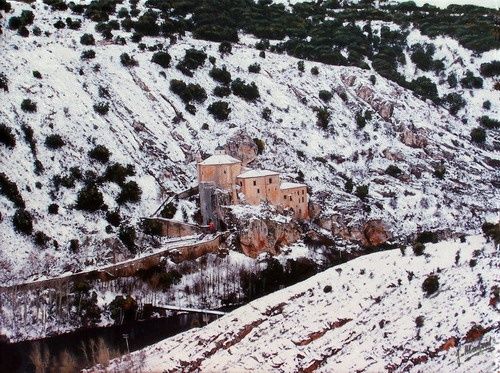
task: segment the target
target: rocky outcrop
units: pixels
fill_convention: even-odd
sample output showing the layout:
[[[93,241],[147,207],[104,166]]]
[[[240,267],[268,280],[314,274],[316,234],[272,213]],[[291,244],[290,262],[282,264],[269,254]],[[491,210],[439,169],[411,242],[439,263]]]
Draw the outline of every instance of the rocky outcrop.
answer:
[[[253,139],[244,131],[240,131],[227,140],[225,147],[225,152],[231,156],[241,160],[244,167],[251,162],[256,158],[258,150],[257,146]]]
[[[377,247],[389,241],[392,237],[390,230],[387,225],[381,219],[374,219],[358,223],[352,223],[345,219],[343,215],[332,215],[334,216],[319,218],[317,221],[321,227],[330,231],[334,236],[338,236],[347,241],[356,242],[365,247]]]
[[[364,224],[363,230],[363,234],[365,241],[368,245],[366,246],[376,247],[381,245],[385,243],[392,238],[392,236],[387,227],[381,220],[371,220]]]
[[[270,219],[253,218],[252,220],[240,222],[244,225],[240,231],[239,238],[241,248],[244,254],[253,258],[257,257],[261,252],[268,252],[273,255],[279,254],[281,247],[291,244],[299,240],[301,232],[300,227],[294,221],[286,222],[281,222]]]
[[[413,148],[424,148],[427,146],[428,142],[427,138],[423,132],[418,130],[412,130],[408,128],[405,128],[400,136],[400,140],[406,145]]]
[[[393,111],[394,107],[393,103],[386,101],[376,97],[374,90],[370,87],[366,85],[362,85],[357,89],[356,94],[359,98],[363,100],[371,106],[384,120],[388,121],[392,116]]]

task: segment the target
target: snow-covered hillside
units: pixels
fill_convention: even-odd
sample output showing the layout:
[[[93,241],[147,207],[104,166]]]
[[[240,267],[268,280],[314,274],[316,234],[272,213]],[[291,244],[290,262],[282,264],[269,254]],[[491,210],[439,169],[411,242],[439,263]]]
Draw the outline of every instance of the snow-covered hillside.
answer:
[[[410,92],[368,70],[326,65],[306,61],[304,72],[297,70],[298,59],[268,52],[263,59],[253,46],[257,40],[242,34],[229,55],[220,56],[217,43],[192,39],[189,33],[170,46],[169,39],[144,37],[142,41],[149,47],[161,43],[172,57],[171,67],[164,69],[150,61],[154,51],[140,50],[125,31],[113,31],[115,36],[124,36],[128,44],[120,45],[102,39],[94,30],[96,24],[68,11],[53,11],[40,1],[31,4],[13,3],[12,15],[33,7],[35,25],[41,29],[42,35],[23,38],[6,26],[8,18],[2,19],[0,70],[8,78],[8,91],[0,90],[0,121],[12,130],[17,141],[14,149],[0,145],[0,171],[16,184],[34,220],[34,231],[41,231],[52,239],[43,248],[36,246],[32,237],[16,232],[12,222],[16,207],[6,198],[0,195],[0,283],[7,284],[102,264],[109,261],[111,248],[101,241],[117,236],[118,228],[108,227],[104,211],[89,213],[75,209],[77,193],[84,185],[84,180],[75,180],[75,187],[55,189],[54,176],[66,176],[74,166],[90,178],[104,174],[106,166],[89,158],[88,152],[97,145],[105,145],[111,152],[111,162],[134,165],[136,174],[127,179],[137,181],[142,190],[141,202],[118,206],[116,199],[120,189],[115,183],[105,182],[99,187],[110,212],[118,208],[126,224],[135,224],[139,217],[152,214],[164,199],[167,191],[181,191],[196,184],[195,157],[197,153],[208,154],[239,130],[245,130],[250,136],[265,141],[265,150],[254,165],[280,171],[291,181],[301,172],[312,193],[312,200],[321,204],[323,218],[340,215],[348,224],[381,218],[397,238],[422,230],[447,229],[464,232],[476,231],[484,220],[498,213],[498,157],[491,136],[482,147],[470,142],[470,131],[476,123],[464,124],[444,109],[419,99]],[[207,106],[220,99],[211,94],[217,83],[208,75],[212,64],[207,60],[189,79],[174,67],[191,47],[203,50],[216,59],[215,66],[226,66],[232,77],[256,83],[261,96],[256,102],[248,102],[234,95],[221,99],[228,102],[231,112],[227,121],[216,121],[207,111]],[[201,84],[209,96],[203,104],[196,104],[196,115],[188,113],[179,97],[169,90],[171,78]],[[354,186],[369,185],[368,199],[364,202],[344,189],[346,178],[352,178]],[[57,29],[52,26],[58,19],[68,17],[82,20],[81,30]],[[314,108],[324,106],[329,110],[331,117],[327,130],[317,126]],[[65,145],[55,150],[44,145],[48,135],[61,135]],[[362,130],[356,124],[356,114],[367,110],[375,113]],[[373,106],[382,103],[393,109],[391,117],[384,121]],[[95,46],[80,45],[80,36],[92,32],[98,39]],[[119,57],[126,52],[138,61],[138,66],[124,67]],[[36,112],[25,112],[20,108],[23,99],[30,99],[38,105]],[[36,144],[30,148],[22,129],[31,126]],[[102,102],[109,103],[109,113],[100,116],[92,106]],[[396,178],[384,173],[389,165],[396,165],[403,173]],[[325,103],[317,96],[320,90],[333,91],[333,98]],[[81,60],[82,51],[95,49],[96,59]],[[446,171],[442,180],[434,176],[435,168],[443,164]],[[260,73],[248,73],[248,66],[256,62],[261,65]],[[69,248],[73,238],[80,241],[78,252]],[[58,214],[48,214],[48,206],[59,204]],[[262,118],[263,108],[270,108],[270,121]],[[313,66],[318,66],[319,75],[310,74]],[[368,89],[374,97],[359,96]],[[41,79],[34,77],[33,70],[41,73]],[[492,101],[493,108],[498,112],[498,102]]]
[[[500,327],[498,316],[498,279],[494,275],[498,262],[498,248],[481,236],[472,236],[463,241],[447,241],[427,245],[423,256],[415,256],[410,247],[404,252],[395,250],[371,254],[330,269],[301,283],[255,301],[200,329],[193,329],[112,362],[107,371],[179,372],[198,371],[241,371],[280,372],[303,371],[339,372],[368,371],[492,372],[498,370],[498,342]],[[431,275],[438,278],[438,289],[428,294],[422,288],[424,281]],[[480,335],[487,351],[466,354],[467,347],[476,346]],[[106,370],[101,367],[94,371]]]

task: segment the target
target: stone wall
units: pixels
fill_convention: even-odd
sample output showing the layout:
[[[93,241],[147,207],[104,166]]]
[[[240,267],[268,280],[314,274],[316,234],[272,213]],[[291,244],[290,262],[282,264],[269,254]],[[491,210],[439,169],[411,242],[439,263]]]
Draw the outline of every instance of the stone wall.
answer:
[[[194,235],[204,233],[203,228],[197,225],[169,219],[161,218],[143,218],[143,220],[153,222],[161,226],[161,231],[160,236],[177,237],[182,237]]]

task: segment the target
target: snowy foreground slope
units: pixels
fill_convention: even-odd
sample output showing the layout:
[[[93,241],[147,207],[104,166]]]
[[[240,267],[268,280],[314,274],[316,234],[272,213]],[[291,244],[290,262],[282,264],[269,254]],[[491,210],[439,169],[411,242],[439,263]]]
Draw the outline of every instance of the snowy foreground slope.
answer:
[[[188,34],[173,45],[165,38],[142,38],[147,47],[162,43],[172,57],[171,67],[164,69],[151,62],[153,51],[141,51],[126,32],[118,31],[114,35],[128,38],[125,46],[101,39],[93,23],[69,11],[53,12],[39,0],[31,4],[13,3],[12,16],[33,7],[35,25],[42,30],[41,36],[22,37],[7,27],[8,17],[2,19],[0,69],[9,80],[9,92],[0,91],[0,121],[13,130],[17,143],[13,149],[0,145],[0,171],[16,184],[34,220],[34,232],[41,231],[51,238],[44,248],[37,247],[32,237],[15,232],[12,221],[16,209],[11,201],[0,195],[0,284],[11,284],[102,265],[111,261],[112,251],[109,239],[116,239],[118,228],[107,227],[104,210],[91,213],[75,210],[76,196],[85,183],[77,179],[73,188],[55,188],[52,178],[68,176],[72,167],[101,176],[107,167],[88,158],[88,152],[97,145],[105,145],[112,153],[110,162],[135,165],[136,175],[126,179],[136,181],[142,189],[141,202],[119,206],[116,201],[120,188],[115,183],[105,182],[100,187],[109,210],[119,209],[126,224],[134,225],[140,216],[151,215],[170,191],[178,192],[195,185],[195,157],[197,153],[208,154],[240,130],[265,142],[265,150],[254,165],[280,171],[288,181],[293,181],[301,170],[312,193],[312,200],[321,203],[323,219],[335,221],[339,216],[348,227],[372,219],[382,219],[396,238],[424,230],[449,230],[472,233],[486,220],[497,212],[498,154],[495,150],[496,135],[489,136],[485,145],[480,147],[470,142],[470,131],[476,124],[471,121],[465,124],[442,108],[421,100],[408,91],[370,71],[351,67],[331,66],[305,61],[305,72],[299,72],[296,58],[268,52],[263,59],[253,46],[257,40],[240,34],[241,43],[233,45],[232,55],[220,56],[218,44],[194,39]],[[228,121],[218,122],[207,111],[208,105],[220,99],[211,94],[217,83],[208,75],[212,66],[208,60],[189,79],[174,67],[193,46],[216,58],[216,67],[226,66],[233,77],[257,84],[261,97],[254,103],[232,95],[221,100],[229,102],[231,112]],[[182,101],[168,89],[172,78],[202,85],[209,96],[194,115],[187,112]],[[386,103],[393,107],[392,116],[385,121],[358,92],[372,89],[375,103]],[[365,203],[344,189],[346,178],[352,178],[354,186],[369,185],[369,195]],[[58,18],[67,16],[82,20],[81,30],[55,29],[53,25]],[[314,108],[324,106],[330,111],[331,119],[326,131],[317,125]],[[356,112],[373,111],[373,119],[362,129],[356,128]],[[60,135],[66,145],[56,150],[46,148],[45,141],[48,135]],[[128,53],[138,61],[138,67],[125,67],[120,62],[121,53]],[[35,113],[25,113],[19,108],[24,99],[30,99],[38,105]],[[36,153],[24,138],[22,126],[32,127]],[[94,33],[96,46],[83,46],[79,41],[83,33]],[[480,96],[491,95],[492,113],[498,113],[499,91],[493,91]],[[109,103],[109,112],[103,116],[94,111],[93,105],[102,102]],[[334,92],[332,100],[325,104],[318,96],[320,89]],[[397,178],[385,174],[388,165],[396,165],[403,173]],[[447,169],[443,181],[434,176],[434,169],[442,164]],[[82,51],[95,49],[95,60],[81,60]],[[248,66],[256,61],[262,66],[259,74],[248,73]],[[59,214],[48,214],[48,206],[53,203],[59,204]],[[79,252],[69,250],[72,239],[80,240]],[[261,117],[264,107],[272,110],[269,122]],[[319,76],[309,73],[312,66],[319,66]],[[487,78],[484,90],[491,89],[493,78]],[[420,145],[408,146],[414,135]],[[35,78],[32,71],[38,71],[42,78]],[[44,167],[36,170],[36,160]],[[477,72],[481,58],[474,63]],[[445,61],[451,70],[453,61]]]
[[[470,236],[465,242],[447,241],[426,245],[424,256],[416,256],[409,247],[404,254],[399,250],[380,252],[364,256],[326,271],[298,284],[255,301],[200,329],[194,329],[112,362],[107,371],[177,372],[182,371],[226,371],[233,372],[252,370],[267,372],[317,371],[330,372],[378,371],[491,372],[498,370],[498,343],[495,351],[485,351],[475,356],[463,355],[468,342],[485,331],[482,341],[500,338],[498,305],[492,301],[494,288],[498,293],[498,248],[481,236]],[[438,275],[439,289],[428,297],[422,290],[422,282],[431,274]],[[460,347],[460,366],[457,360],[458,347],[454,347],[453,337]],[[423,321],[418,328],[415,320],[423,315]]]

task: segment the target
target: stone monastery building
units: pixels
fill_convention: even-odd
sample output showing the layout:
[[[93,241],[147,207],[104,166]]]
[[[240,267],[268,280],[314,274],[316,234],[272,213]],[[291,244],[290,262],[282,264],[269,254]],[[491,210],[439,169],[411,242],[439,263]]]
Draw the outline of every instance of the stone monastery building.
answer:
[[[307,185],[297,183],[281,182],[279,173],[275,171],[251,169],[242,166],[242,161],[226,154],[224,150],[215,150],[215,154],[197,164],[198,170],[198,180],[200,192],[200,202],[203,219],[205,224],[210,220],[217,220],[217,208],[224,203],[217,198],[216,189],[225,191],[229,199],[229,204],[244,204],[257,205],[263,202],[279,207],[292,209],[296,218],[303,219],[308,219],[308,200]]]

